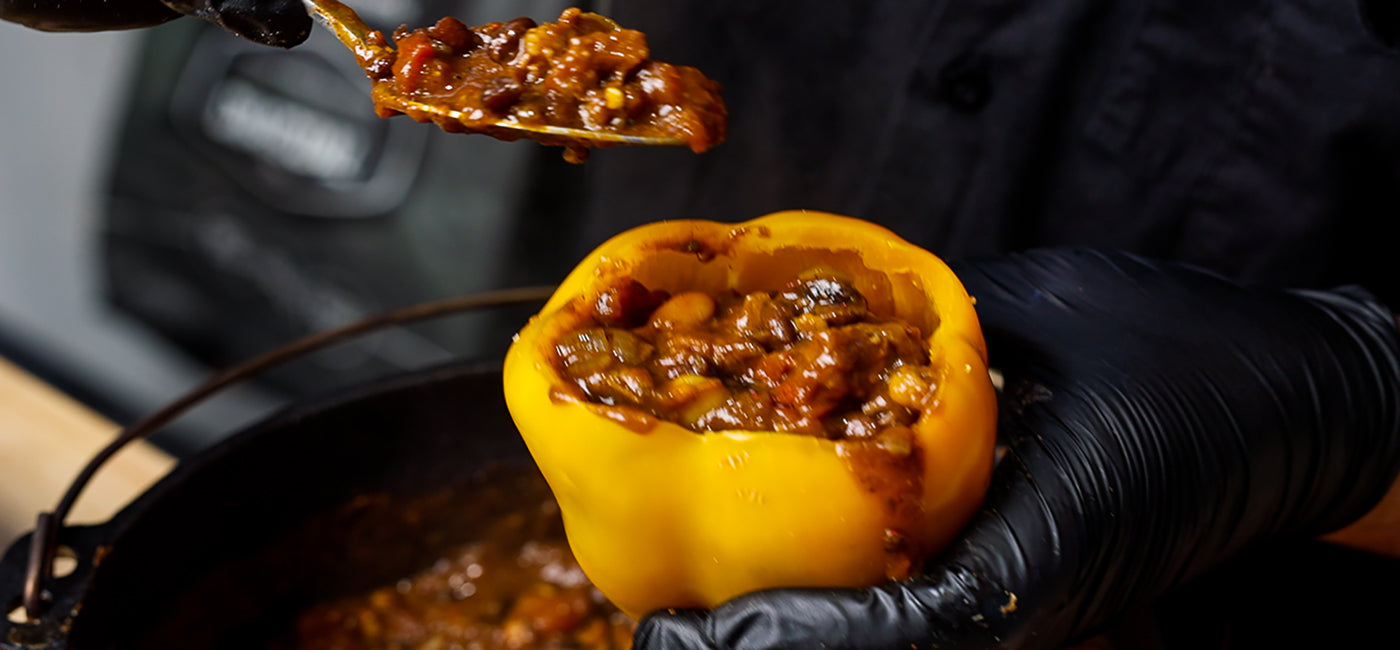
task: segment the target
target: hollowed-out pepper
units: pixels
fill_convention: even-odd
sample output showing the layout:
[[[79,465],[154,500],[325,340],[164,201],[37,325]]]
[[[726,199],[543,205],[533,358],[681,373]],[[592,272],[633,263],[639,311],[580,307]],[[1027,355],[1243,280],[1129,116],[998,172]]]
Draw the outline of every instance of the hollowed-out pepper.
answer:
[[[948,544],[982,502],[993,463],[996,410],[982,336],[971,299],[950,269],[938,257],[869,222],[822,213],[782,212],[740,224],[688,220],[659,222],[622,233],[599,247],[566,278],[540,312],[519,333],[504,362],[504,389],[511,415],[559,503],[570,545],[588,576],[608,598],[634,617],[658,608],[710,607],[739,594],[770,587],[873,585],[908,573],[922,558]],[[805,270],[818,266],[842,272],[865,297],[872,312],[919,326],[937,375],[936,390],[914,424],[913,472],[860,445],[821,437],[761,431],[694,432],[676,424],[630,415],[623,409],[590,402],[561,375],[554,345],[561,335],[589,322],[597,300],[611,287],[630,281],[673,294],[697,290],[709,293],[773,291]]]

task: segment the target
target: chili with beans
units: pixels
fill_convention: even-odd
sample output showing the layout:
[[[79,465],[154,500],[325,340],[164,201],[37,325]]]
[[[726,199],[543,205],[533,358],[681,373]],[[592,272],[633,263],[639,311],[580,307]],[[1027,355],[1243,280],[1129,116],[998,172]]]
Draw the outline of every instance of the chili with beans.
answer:
[[[515,502],[505,515],[482,523],[479,541],[467,544],[421,572],[366,594],[315,606],[298,617],[293,641],[282,646],[287,650],[375,650],[472,648],[478,650],[628,650],[636,624],[614,607],[590,583],[574,559],[564,539],[558,507],[541,478],[536,476],[513,493],[498,496]]]
[[[429,27],[411,30],[401,27],[392,35],[397,47],[378,59],[363,62],[374,85],[377,111],[383,118],[399,113],[391,99],[395,95],[454,109],[475,119],[509,119],[529,125],[546,125],[625,135],[679,138],[698,154],[724,141],[727,113],[718,85],[694,68],[651,60],[644,33],[622,28],[606,17],[572,8],[565,10],[557,22],[540,24],[527,17],[472,28],[450,16]],[[458,123],[438,122],[444,129],[462,131],[468,127]],[[570,147],[575,163],[587,152],[576,145]],[[370,39],[383,44],[383,33],[371,32]]]
[[[565,544],[558,507],[541,476],[532,475],[483,490],[485,496],[505,505],[504,514],[481,520],[482,540],[464,546],[420,572],[366,594],[312,606],[299,617],[290,638],[271,644],[272,650],[447,650],[455,647],[482,650],[630,650],[636,624],[605,601],[596,590],[584,584],[581,572]],[[1111,650],[1115,646],[1100,635],[1070,650]]]
[[[597,299],[590,324],[559,337],[555,349],[561,373],[595,403],[632,408],[698,432],[729,430],[775,431],[841,440],[880,440],[880,446],[907,455],[914,436],[908,428],[934,397],[939,371],[929,360],[921,331],[912,325],[872,314],[863,296],[846,280],[831,270],[815,269],[801,275],[777,291],[715,297],[701,292],[666,293],[653,291],[634,281],[609,289]]]

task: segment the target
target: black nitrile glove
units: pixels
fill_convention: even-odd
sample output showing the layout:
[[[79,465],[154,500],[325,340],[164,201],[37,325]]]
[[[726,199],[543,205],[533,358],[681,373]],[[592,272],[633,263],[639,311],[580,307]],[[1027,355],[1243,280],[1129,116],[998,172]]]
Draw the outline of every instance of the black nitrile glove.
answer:
[[[309,35],[312,22],[300,0],[0,0],[0,19],[47,31],[103,31],[154,26],[185,15],[193,16],[216,24],[239,36],[258,43],[280,47],[291,47],[302,43]]]
[[[1352,521],[1375,505],[1400,468],[1400,343],[1391,313],[1358,291],[1294,293],[1245,289],[1206,273],[1122,254],[1074,250],[1046,250],[954,266],[976,300],[993,364],[1006,378],[1001,430],[1010,450],[998,467],[984,509],[954,545],[919,578],[874,588],[773,590],[737,598],[711,611],[658,612],[641,621],[636,650],[723,648],[1054,648],[1091,631],[1259,542],[1323,533]]]

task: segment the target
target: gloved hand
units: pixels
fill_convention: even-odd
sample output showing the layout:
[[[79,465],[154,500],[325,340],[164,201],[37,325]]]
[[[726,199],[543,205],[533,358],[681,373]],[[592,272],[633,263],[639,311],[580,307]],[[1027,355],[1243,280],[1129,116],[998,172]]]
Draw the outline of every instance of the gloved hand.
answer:
[[[309,36],[312,20],[299,0],[0,0],[0,19],[47,31],[99,31],[136,28],[153,26],[187,15],[212,22],[239,36],[262,44],[287,48],[300,44]]]
[[[1117,615],[1260,543],[1289,536],[1312,536],[1349,523],[1374,505],[1400,469],[1400,341],[1390,312],[1357,291],[1294,293],[1246,289],[1196,270],[1120,254],[1073,250],[1046,250],[953,266],[977,301],[993,364],[1006,380],[1001,430],[1009,451],[997,468],[985,506],[957,543],[916,579],[865,589],[772,590],[739,597],[711,611],[656,612],[642,621],[636,639],[637,650],[721,648],[1053,648],[1094,631]]]

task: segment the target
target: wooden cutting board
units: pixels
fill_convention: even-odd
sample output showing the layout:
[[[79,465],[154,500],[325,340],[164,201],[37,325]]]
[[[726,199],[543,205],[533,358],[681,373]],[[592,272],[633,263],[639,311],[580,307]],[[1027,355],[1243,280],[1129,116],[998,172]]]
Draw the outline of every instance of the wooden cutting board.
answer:
[[[0,357],[0,549],[7,548],[15,538],[32,529],[38,512],[53,509],[77,473],[87,461],[116,435],[120,427],[8,361]],[[76,504],[69,523],[103,522],[173,468],[175,459],[149,443],[136,442],[118,453],[94,478]]]

